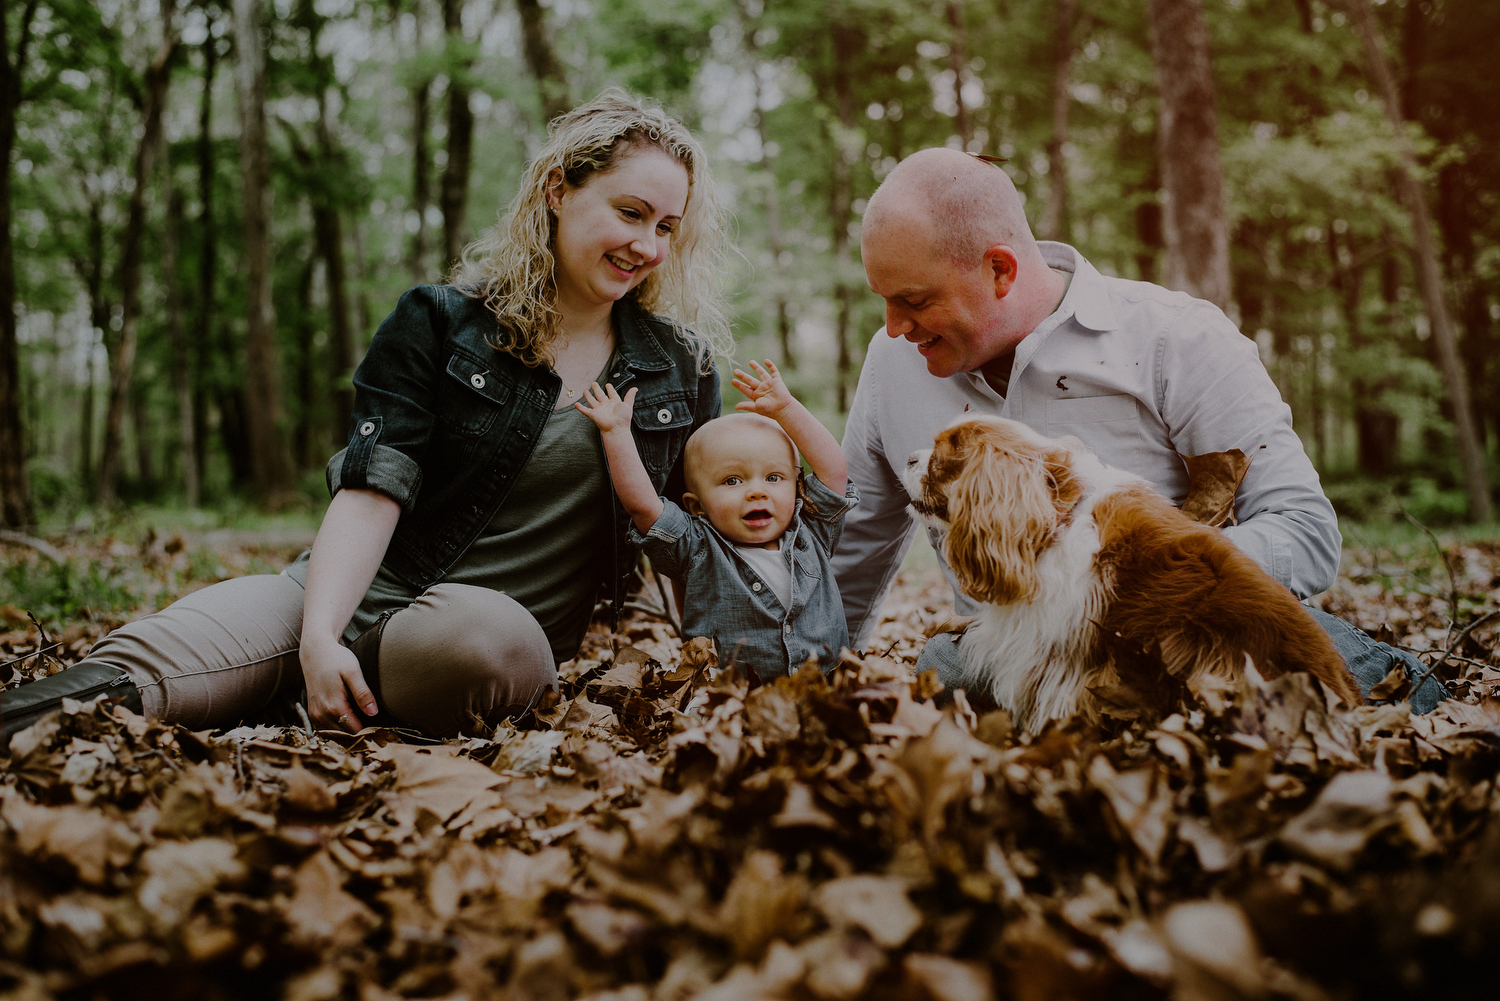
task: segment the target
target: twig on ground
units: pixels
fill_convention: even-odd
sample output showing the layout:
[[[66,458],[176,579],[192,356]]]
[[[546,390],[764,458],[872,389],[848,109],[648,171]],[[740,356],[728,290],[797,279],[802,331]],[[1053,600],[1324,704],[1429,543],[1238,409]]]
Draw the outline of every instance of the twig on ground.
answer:
[[[320,741],[316,733],[306,709],[300,701],[295,704],[298,713],[304,725],[305,730],[311,745],[315,750],[320,748]]]
[[[1426,680],[1451,657],[1462,642],[1474,629],[1500,616],[1500,609],[1488,613],[1472,621],[1462,629],[1443,654],[1424,672],[1412,681],[1410,692],[1415,693]]]
[[[60,565],[66,563],[66,558],[63,553],[45,541],[41,539],[11,530],[0,529],[0,542],[6,542],[31,548],[53,562]]]
[[[1413,516],[1403,507],[1401,511],[1402,515],[1429,538],[1441,559],[1449,580],[1450,622],[1456,627],[1459,613],[1458,602],[1458,591],[1454,572],[1445,550],[1436,536],[1430,529]]]

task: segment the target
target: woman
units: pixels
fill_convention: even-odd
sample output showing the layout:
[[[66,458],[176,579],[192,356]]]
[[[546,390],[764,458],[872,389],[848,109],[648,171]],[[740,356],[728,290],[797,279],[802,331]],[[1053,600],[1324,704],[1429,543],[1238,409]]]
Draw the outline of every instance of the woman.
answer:
[[[610,584],[616,610],[636,557],[606,473],[597,428],[572,405],[594,380],[639,388],[634,434],[654,483],[665,495],[681,495],[681,449],[690,433],[721,410],[712,356],[730,343],[715,283],[721,254],[719,210],[702,148],[679,122],[614,90],[556,120],[503,219],[466,253],[450,284],[410,289],[378,331],[355,376],[355,411],[349,445],[327,464],[331,503],[312,549],[280,575],[239,578],[204,589],[101,640],[79,666],[6,695],[7,733],[41,715],[40,701],[111,686],[146,713],[196,728],[228,726],[305,687],[309,714],[319,725],[357,731],[375,719],[445,737],[523,710],[556,681],[556,664],[577,654],[602,582]],[[659,310],[696,323],[696,332],[656,315]]]

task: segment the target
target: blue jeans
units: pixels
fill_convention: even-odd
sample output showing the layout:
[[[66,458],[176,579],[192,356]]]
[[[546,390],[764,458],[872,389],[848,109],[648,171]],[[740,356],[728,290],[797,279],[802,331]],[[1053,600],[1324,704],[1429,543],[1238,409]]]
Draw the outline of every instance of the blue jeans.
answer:
[[[1407,678],[1417,677],[1427,670],[1426,666],[1413,654],[1376,641],[1350,623],[1320,610],[1308,608],[1314,620],[1327,632],[1357,683],[1362,695],[1367,697],[1371,688],[1382,680],[1397,663],[1405,663]],[[916,668],[919,673],[934,668],[947,690],[963,686],[957,639],[953,633],[940,633],[928,640],[919,657]],[[1429,676],[1409,698],[1412,713],[1428,713],[1449,696],[1447,690],[1435,677]]]

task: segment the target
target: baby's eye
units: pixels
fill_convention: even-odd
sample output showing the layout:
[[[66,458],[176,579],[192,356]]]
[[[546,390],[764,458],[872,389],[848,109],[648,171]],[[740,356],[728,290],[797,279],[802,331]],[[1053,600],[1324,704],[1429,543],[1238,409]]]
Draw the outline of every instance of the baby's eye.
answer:
[[[774,483],[783,481],[786,477],[780,473],[770,473],[766,478],[768,482]]]
[[[739,485],[743,482],[739,476],[730,476],[724,481],[726,486],[735,486]]]

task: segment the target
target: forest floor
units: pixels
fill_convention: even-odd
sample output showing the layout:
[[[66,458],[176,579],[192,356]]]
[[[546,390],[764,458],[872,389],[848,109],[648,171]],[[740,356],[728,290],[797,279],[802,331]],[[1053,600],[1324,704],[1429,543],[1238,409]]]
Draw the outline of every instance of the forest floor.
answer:
[[[1435,662],[1455,697],[1425,718],[1398,700],[1340,711],[1303,677],[1247,681],[1220,707],[1183,703],[1095,729],[1073,722],[1019,734],[1003,711],[975,714],[964,699],[936,709],[934,683],[911,672],[925,629],[949,615],[949,593],[927,556],[908,561],[870,652],[823,676],[812,669],[755,689],[647,610],[634,610],[618,634],[596,632],[534,715],[480,736],[439,743],[389,729],[351,735],[258,725],[198,733],[103,707],[74,705],[16,737],[0,760],[0,998],[213,998],[571,998],[613,999],[1170,997],[1187,999],[1487,996],[1500,934],[1500,623],[1463,628],[1500,606],[1500,544],[1483,540],[1415,541],[1350,548],[1338,584],[1319,604]],[[284,566],[311,537],[295,525],[279,534],[89,533],[48,540],[62,561],[7,541],[0,556],[0,678],[8,687],[73,662],[108,629],[207,582]]]

